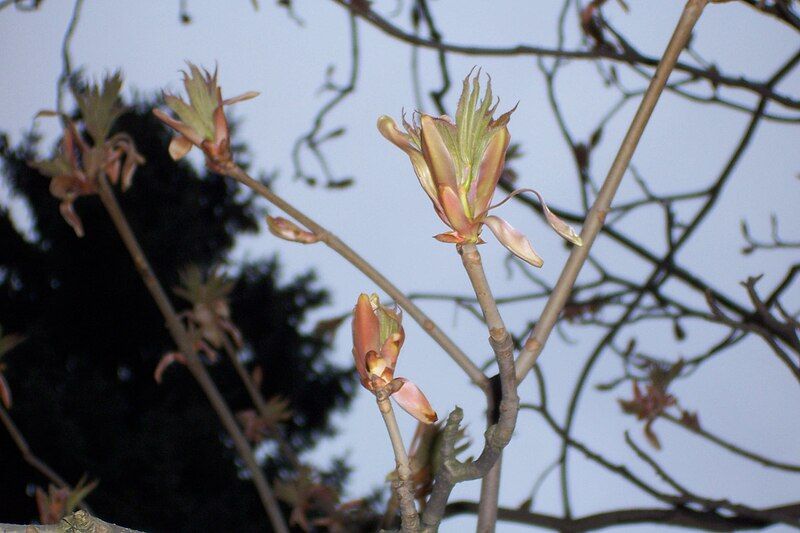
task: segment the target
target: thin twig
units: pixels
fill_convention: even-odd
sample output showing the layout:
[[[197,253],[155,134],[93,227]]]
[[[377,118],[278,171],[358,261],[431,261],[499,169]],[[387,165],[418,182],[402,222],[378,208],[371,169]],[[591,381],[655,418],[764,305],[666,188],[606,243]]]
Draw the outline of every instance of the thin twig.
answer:
[[[768,467],[794,472],[800,472],[800,465],[792,464],[773,460],[759,454],[744,449],[717,436],[709,432],[701,427],[683,423],[680,419],[666,412],[662,412],[660,416],[665,419],[735,454],[761,464]]]
[[[269,409],[266,400],[239,358],[238,353],[230,339],[223,337],[223,347],[242,382],[259,414],[264,420],[268,420],[270,417]],[[297,454],[279,427],[271,430],[269,436],[275,439],[281,453],[291,464],[296,471],[300,471],[303,466]]]
[[[390,22],[370,8],[368,3],[345,0],[332,0],[337,4],[351,11],[384,33],[399,40],[415,46],[470,56],[499,57],[534,56],[582,60],[592,60],[603,59],[626,64],[654,67],[660,64],[659,58],[645,55],[633,49],[627,49],[621,52],[611,47],[604,47],[588,50],[569,50],[522,44],[500,47],[463,45],[429,39],[407,32]],[[800,109],[800,100],[775,91],[773,86],[741,76],[721,74],[720,70],[700,68],[686,63],[676,62],[674,66],[676,70],[682,71],[698,79],[706,80],[712,85],[731,87],[751,91],[762,97],[792,109]]]
[[[22,433],[16,425],[10,415],[1,404],[0,407],[0,419],[20,452],[24,460],[51,482],[60,488],[64,488],[71,492],[74,488],[68,483],[48,465],[36,455],[32,451]],[[81,501],[80,507],[89,513],[93,513],[90,506],[85,501]]]
[[[76,30],[84,0],[76,0],[71,17],[70,21],[64,35],[61,48],[62,62],[62,72],[59,77],[57,84],[56,103],[56,110],[63,116],[64,112],[63,107],[64,90],[71,77],[72,73],[71,59],[69,49],[70,44]]]
[[[661,527],[666,526],[674,526],[709,531],[731,532],[735,530],[762,529],[774,526],[775,522],[770,520],[726,513],[693,510],[689,507],[678,506],[670,508],[635,508],[619,509],[573,518],[568,518],[529,511],[522,509],[500,508],[498,514],[499,520],[556,531],[575,533],[587,531],[595,531],[610,527],[639,524],[650,524]],[[478,503],[463,501],[456,501],[447,505],[447,516],[477,513]],[[796,503],[760,510],[766,513],[780,513],[787,516],[800,516],[800,504]]]
[[[319,109],[313,121],[311,129],[295,141],[291,154],[295,178],[301,178],[309,184],[316,184],[317,180],[314,176],[306,172],[302,164],[301,151],[303,146],[307,146],[316,160],[326,181],[326,186],[334,188],[349,184],[349,178],[341,178],[334,175],[329,167],[328,161],[321,149],[321,145],[326,141],[339,136],[344,132],[344,128],[337,128],[325,134],[321,135],[325,118],[330,113],[355,90],[358,77],[360,59],[357,21],[356,17],[351,14],[349,23],[351,48],[350,50],[351,60],[350,74],[346,85],[342,87],[336,87],[329,79],[323,87],[334,91],[334,96]]]
[[[380,411],[383,417],[390,439],[395,457],[398,480],[394,484],[399,501],[401,514],[401,528],[404,533],[411,533],[420,531],[419,516],[415,506],[413,484],[411,478],[411,470],[410,463],[394,413],[389,397],[389,392],[386,387],[376,392],[376,400]]]

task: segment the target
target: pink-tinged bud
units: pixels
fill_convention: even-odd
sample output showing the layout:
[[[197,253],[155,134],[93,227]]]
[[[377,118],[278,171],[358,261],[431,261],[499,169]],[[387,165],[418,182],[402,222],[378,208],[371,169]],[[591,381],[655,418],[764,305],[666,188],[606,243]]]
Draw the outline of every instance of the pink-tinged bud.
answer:
[[[178,134],[171,139],[168,149],[169,156],[175,161],[178,161],[188,154],[194,144],[186,137],[180,134]],[[156,116],[163,119],[158,113]],[[154,112],[158,110],[154,110]]]
[[[353,313],[353,354],[356,368],[361,382],[364,387],[374,393],[380,390],[387,391],[410,414],[422,422],[432,423],[438,419],[428,401],[416,385],[404,378],[394,378],[394,371],[404,339],[404,331],[401,323],[402,319],[399,311],[381,305],[377,295],[360,294]]]
[[[452,231],[441,233],[434,237],[441,242],[458,244],[469,243],[482,244],[481,231],[484,224],[488,225],[502,243],[513,253],[534,266],[540,266],[542,262],[525,237],[503,220],[488,216],[492,198],[503,170],[510,140],[507,124],[516,107],[494,119],[497,104],[493,99],[490,79],[481,99],[479,73],[475,77],[469,75],[465,78],[454,121],[445,116],[438,117],[417,113],[413,124],[403,121],[405,133],[400,130],[391,118],[383,116],[378,119],[378,128],[382,135],[408,154],[421,185],[432,201],[436,213]],[[571,227],[556,217],[542,202],[547,222],[565,239],[577,245],[581,245],[581,239]]]
[[[437,213],[444,222],[448,224],[438,200],[437,188],[434,182],[427,164],[419,146],[419,131],[406,123],[407,134],[401,132],[393,119],[387,116],[381,116],[378,120],[378,130],[388,140],[397,146],[408,155],[420,184],[431,200]]]
[[[404,378],[396,378],[403,383],[402,387],[396,392],[392,396],[403,409],[421,422],[428,424],[434,423],[438,420],[438,416],[421,390],[413,383]]]
[[[505,163],[505,158],[510,139],[509,131],[505,127],[496,131],[489,142],[481,160],[477,178],[474,184],[474,208],[476,217],[485,213],[488,209],[499,179],[502,174]]]
[[[379,351],[379,325],[378,320],[373,311],[369,298],[366,294],[361,294],[354,309],[352,325],[353,337],[353,353],[356,367],[363,386],[370,389],[369,382],[370,384],[369,375],[366,368],[366,363],[367,353]]]
[[[311,244],[319,241],[319,237],[312,232],[302,229],[291,221],[281,217],[272,217],[268,216],[266,219],[270,233],[282,239],[303,244]]]

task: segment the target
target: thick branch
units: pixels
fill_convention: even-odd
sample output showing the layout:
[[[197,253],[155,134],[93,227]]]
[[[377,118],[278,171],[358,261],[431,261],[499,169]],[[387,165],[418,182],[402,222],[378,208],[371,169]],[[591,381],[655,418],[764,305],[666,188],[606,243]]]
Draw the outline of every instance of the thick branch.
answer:
[[[535,526],[561,532],[579,532],[597,530],[608,527],[635,524],[648,524],[667,525],[711,531],[724,531],[762,529],[775,525],[773,521],[737,515],[729,516],[714,512],[697,511],[685,507],[677,506],[673,508],[644,508],[622,509],[576,518],[566,518],[518,509],[500,508],[497,515],[500,520],[521,524]],[[466,501],[455,501],[447,506],[446,516],[455,516],[461,514],[477,514],[478,503]],[[800,503],[762,510],[767,513],[779,513],[783,515],[800,517]]]
[[[490,342],[499,365],[504,364],[511,367],[512,371],[500,375],[501,390],[516,390],[516,379],[513,371],[513,342],[505,326],[485,275],[480,255],[475,244],[465,244],[459,249],[464,267],[471,283],[490,334]],[[499,456],[496,462],[482,479],[477,530],[488,533],[493,532],[497,518],[501,462]],[[487,415],[489,428],[499,423],[499,413],[495,410],[516,407],[513,418],[509,418],[510,427],[503,428],[502,431],[507,431],[509,440],[515,426],[519,400],[516,393],[510,398],[502,395],[499,399],[488,395]],[[503,357],[511,358],[510,363],[500,363]]]
[[[5,533],[64,533],[69,532],[84,533],[143,533],[138,531],[106,522],[90,515],[86,512],[81,510],[74,513],[62,519],[59,524],[53,525],[22,525],[4,524],[0,523],[0,532]]]
[[[424,531],[435,531],[444,516],[445,507],[451,491],[456,484],[462,481],[481,478],[488,475],[489,480],[481,489],[482,502],[478,530],[483,531],[493,531],[495,521],[500,472],[489,473],[497,463],[503,450],[510,440],[515,427],[519,406],[513,356],[513,341],[506,329],[498,310],[484,273],[478,251],[474,244],[464,244],[461,250],[462,260],[479,302],[490,333],[489,341],[498,364],[500,389],[499,399],[490,395],[490,424],[485,434],[485,445],[479,457],[474,462],[460,463],[455,457],[454,448],[456,432],[463,415],[458,408],[449,415],[445,430],[445,443],[442,447],[442,466],[435,476],[432,492],[422,519]],[[499,406],[497,412],[492,412],[494,404]]]

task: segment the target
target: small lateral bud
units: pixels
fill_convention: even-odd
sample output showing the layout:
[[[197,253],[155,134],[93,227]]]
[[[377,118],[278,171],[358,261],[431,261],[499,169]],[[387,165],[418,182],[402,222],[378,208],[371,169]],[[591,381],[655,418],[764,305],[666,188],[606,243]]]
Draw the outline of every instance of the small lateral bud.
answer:
[[[320,240],[318,236],[312,232],[304,230],[294,223],[282,217],[272,217],[268,216],[266,220],[268,225],[269,231],[274,235],[282,239],[303,244],[313,244]]]

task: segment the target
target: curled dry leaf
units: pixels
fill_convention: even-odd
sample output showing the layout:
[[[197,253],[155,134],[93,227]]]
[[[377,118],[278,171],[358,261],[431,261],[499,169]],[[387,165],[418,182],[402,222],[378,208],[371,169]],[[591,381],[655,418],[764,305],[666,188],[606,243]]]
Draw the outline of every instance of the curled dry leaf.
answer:
[[[160,359],[154,372],[154,378],[157,383],[161,384],[163,377],[163,375],[167,367],[174,363],[179,363],[185,365],[187,364],[187,358],[182,352],[168,352]]]

